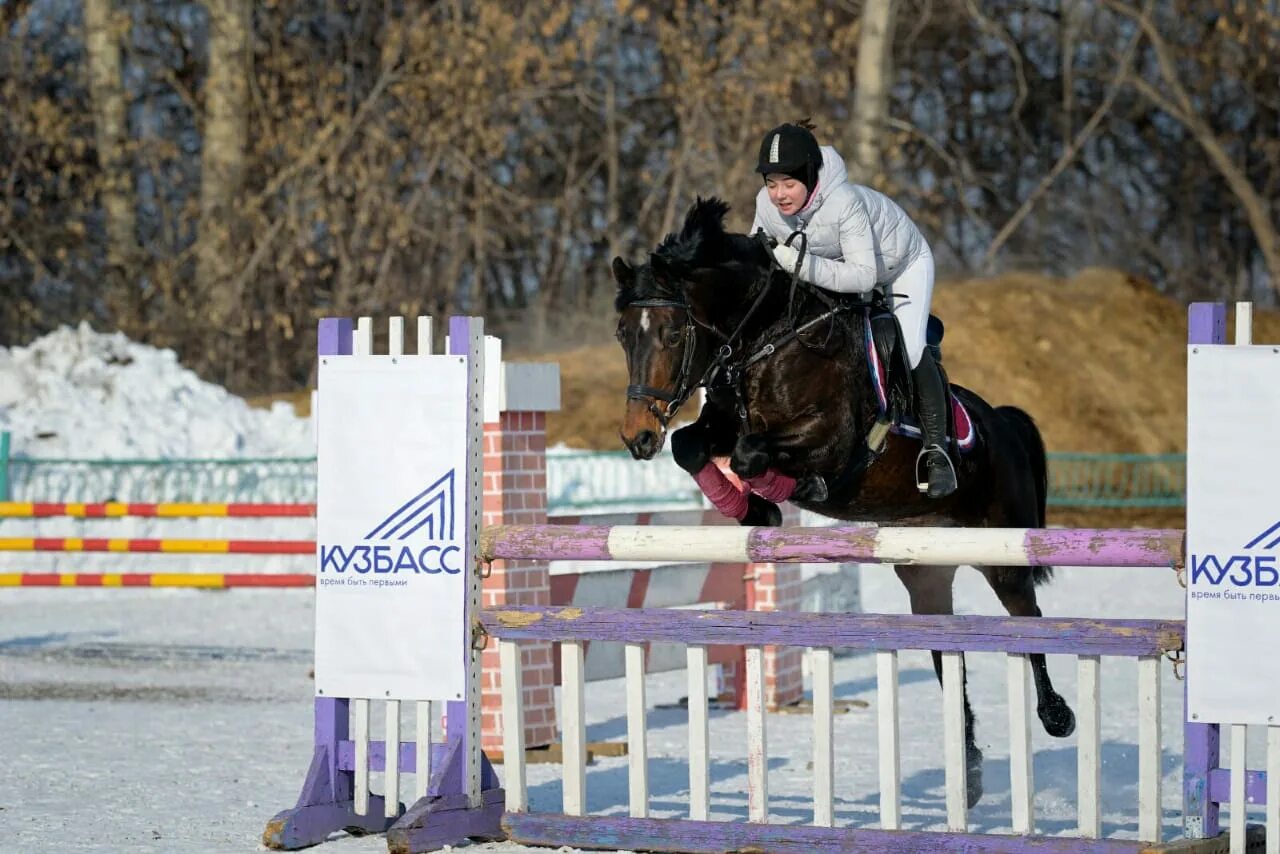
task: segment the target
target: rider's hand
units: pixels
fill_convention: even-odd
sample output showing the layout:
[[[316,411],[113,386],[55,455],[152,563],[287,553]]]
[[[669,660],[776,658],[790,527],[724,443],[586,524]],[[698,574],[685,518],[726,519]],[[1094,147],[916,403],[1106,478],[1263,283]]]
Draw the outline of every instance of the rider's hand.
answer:
[[[783,244],[779,244],[773,248],[772,252],[779,266],[788,273],[795,273],[799,258],[799,254],[798,250],[790,246]]]

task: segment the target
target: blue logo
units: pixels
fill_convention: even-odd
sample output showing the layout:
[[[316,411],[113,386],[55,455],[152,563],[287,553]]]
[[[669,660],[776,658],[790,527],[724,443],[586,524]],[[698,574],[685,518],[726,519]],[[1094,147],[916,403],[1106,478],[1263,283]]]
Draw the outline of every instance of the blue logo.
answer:
[[[1277,568],[1277,555],[1262,553],[1275,550],[1280,544],[1280,520],[1245,543],[1238,552],[1227,554],[1190,555],[1191,586],[1208,585],[1215,588],[1226,587],[1222,593],[1213,592],[1193,593],[1193,598],[1246,598],[1243,594],[1233,593],[1230,588],[1276,588],[1280,583],[1280,572]],[[1280,600],[1280,593],[1251,593],[1247,598]]]
[[[462,549],[454,544],[456,528],[455,499],[456,469],[451,469],[425,489],[402,504],[369,531],[360,543],[347,545],[320,545],[320,574],[328,573],[382,576],[460,574]]]

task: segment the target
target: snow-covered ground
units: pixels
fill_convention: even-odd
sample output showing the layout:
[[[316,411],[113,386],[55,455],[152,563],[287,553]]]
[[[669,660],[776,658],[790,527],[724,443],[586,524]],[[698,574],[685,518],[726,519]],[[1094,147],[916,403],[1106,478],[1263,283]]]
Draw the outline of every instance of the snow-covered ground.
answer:
[[[302,590],[185,591],[0,589],[0,720],[9,736],[0,783],[0,852],[164,852],[168,854],[255,851],[266,819],[295,802],[311,752],[313,593]],[[172,354],[82,329],[57,332],[25,348],[0,349],[0,429],[14,432],[14,453],[40,457],[179,457],[309,455],[312,447],[311,424],[288,409],[256,410],[181,368]],[[927,653],[904,653],[901,662],[904,827],[940,830],[944,818],[940,695]],[[1167,570],[1062,569],[1040,599],[1046,615],[1179,618],[1184,593]],[[837,717],[837,823],[874,826],[877,818],[874,664],[868,655],[836,660],[837,696],[868,704]],[[1103,660],[1103,801],[1105,833],[1132,837],[1136,832],[1136,665],[1130,660]],[[969,656],[969,685],[985,762],[986,796],[970,816],[974,830],[998,832],[1010,829],[1004,661],[988,654]],[[90,522],[0,521],[0,535],[310,538],[312,520],[133,520]],[[683,671],[650,677],[650,783],[654,816],[681,816],[687,808],[686,717],[673,703],[683,695]],[[5,553],[0,570],[308,570],[309,557],[66,555]],[[789,714],[768,716],[772,821],[803,822],[809,819],[811,740],[807,717]],[[1034,740],[1037,826],[1048,833],[1067,833],[1075,823],[1075,738],[1057,741],[1037,732]],[[713,818],[744,819],[746,812],[745,721],[740,713],[713,712]],[[1179,830],[1182,688],[1167,665],[1162,668],[1165,836]],[[602,758],[587,770],[588,806],[592,812],[626,812],[626,758]],[[617,680],[588,685],[589,740],[623,739],[623,685]],[[863,573],[862,597],[867,612],[906,612],[906,595],[889,568],[870,568]],[[957,612],[999,614],[998,603],[977,574],[964,569],[957,580]],[[558,812],[561,793],[556,765],[529,767],[531,809]],[[1050,662],[1057,687],[1069,700],[1075,696],[1075,662],[1059,656]],[[335,853],[384,851],[381,838],[340,838],[326,847]],[[508,844],[472,847],[484,851],[525,850]]]

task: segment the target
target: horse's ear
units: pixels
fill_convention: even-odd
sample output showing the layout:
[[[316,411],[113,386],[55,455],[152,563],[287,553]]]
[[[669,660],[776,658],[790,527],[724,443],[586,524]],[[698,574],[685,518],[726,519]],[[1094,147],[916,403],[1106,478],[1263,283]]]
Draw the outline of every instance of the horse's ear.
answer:
[[[617,255],[612,262],[612,273],[616,283],[621,288],[629,288],[634,284],[635,278],[635,269],[631,266],[621,257]]]

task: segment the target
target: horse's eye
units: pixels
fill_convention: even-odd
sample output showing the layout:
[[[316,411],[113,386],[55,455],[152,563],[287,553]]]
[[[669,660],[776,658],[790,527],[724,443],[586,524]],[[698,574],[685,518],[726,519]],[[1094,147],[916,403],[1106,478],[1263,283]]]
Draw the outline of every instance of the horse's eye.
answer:
[[[683,330],[679,329],[669,329],[664,331],[662,340],[665,346],[670,347],[676,347],[681,343],[683,336]]]
[[[615,333],[615,338],[620,342],[623,340],[625,331],[623,325],[620,321],[616,326]]]

